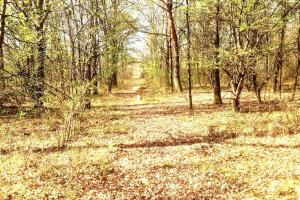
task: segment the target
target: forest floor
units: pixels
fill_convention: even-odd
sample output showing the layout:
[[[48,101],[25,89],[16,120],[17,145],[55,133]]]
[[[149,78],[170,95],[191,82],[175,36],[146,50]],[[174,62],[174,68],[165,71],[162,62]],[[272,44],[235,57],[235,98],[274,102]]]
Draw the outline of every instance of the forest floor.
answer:
[[[234,113],[228,103],[228,93],[224,93],[225,104],[221,107],[210,104],[211,94],[199,91],[195,92],[194,97],[195,108],[193,112],[188,111],[186,95],[180,94],[152,95],[146,91],[141,100],[137,98],[137,90],[145,84],[143,79],[136,77],[128,81],[127,88],[105,97],[94,97],[92,110],[82,114],[78,120],[79,129],[66,148],[60,150],[55,147],[59,133],[63,126],[59,118],[49,114],[37,117],[29,111],[15,114],[4,115],[0,117],[0,199],[195,199],[298,199],[300,195],[300,134],[299,130],[300,116],[296,106],[299,102],[293,104],[273,100],[261,105],[252,100],[249,93],[243,95],[242,113]]]

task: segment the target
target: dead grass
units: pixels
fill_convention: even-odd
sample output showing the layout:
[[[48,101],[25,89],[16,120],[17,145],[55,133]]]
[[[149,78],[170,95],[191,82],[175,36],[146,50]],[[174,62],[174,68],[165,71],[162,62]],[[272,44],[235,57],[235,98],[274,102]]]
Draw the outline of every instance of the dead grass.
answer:
[[[61,123],[55,115],[36,116],[27,111],[23,114],[11,112],[0,116],[0,199],[122,199],[299,199],[300,179],[300,157],[299,108],[290,102],[281,102],[272,97],[263,105],[259,105],[245,93],[242,113],[233,113],[227,98],[224,106],[220,107],[209,104],[211,96],[207,93],[197,93],[195,97],[195,110],[191,113],[187,108],[185,96],[167,94],[160,97],[144,95],[143,101],[136,100],[134,95],[130,96],[115,95],[117,96],[96,97],[93,102],[95,106],[91,111],[81,115],[79,132],[65,149],[56,149],[57,141],[57,130],[61,129]]]

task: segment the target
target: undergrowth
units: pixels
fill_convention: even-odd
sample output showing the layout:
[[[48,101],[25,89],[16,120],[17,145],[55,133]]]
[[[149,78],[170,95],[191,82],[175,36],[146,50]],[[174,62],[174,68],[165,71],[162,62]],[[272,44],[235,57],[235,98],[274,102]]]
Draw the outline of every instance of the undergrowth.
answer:
[[[26,109],[11,115],[3,115],[0,119],[0,199],[34,199],[38,198],[53,199],[74,199],[78,198],[93,199],[122,199],[142,198],[142,196],[168,198],[231,199],[297,199],[300,185],[299,141],[300,111],[296,106],[286,106],[270,111],[234,113],[229,106],[215,107],[200,101],[193,113],[189,112],[184,98],[171,99],[170,95],[153,102],[150,97],[140,104],[130,104],[130,99],[119,98],[114,101],[114,97],[97,99],[93,109],[87,112],[81,110],[79,104],[68,102],[48,110],[43,114],[37,115]],[[141,196],[132,196],[132,191]],[[122,198],[116,194],[123,194]]]

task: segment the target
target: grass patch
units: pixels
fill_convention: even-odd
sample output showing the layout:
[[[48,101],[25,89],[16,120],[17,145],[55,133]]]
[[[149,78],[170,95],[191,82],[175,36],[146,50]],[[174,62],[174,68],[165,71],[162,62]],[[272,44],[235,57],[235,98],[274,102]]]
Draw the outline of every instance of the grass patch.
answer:
[[[12,197],[16,199],[44,198],[65,199],[73,199],[79,196],[84,196],[86,187],[90,187],[91,182],[102,184],[106,176],[113,172],[113,169],[110,163],[111,162],[108,150],[99,150],[73,150],[48,154],[25,154],[15,153],[0,157],[0,170],[1,178],[0,185],[2,197]]]
[[[64,121],[52,111],[44,115],[16,114],[0,116],[0,126],[0,198],[29,199],[45,198],[52,199],[135,199],[139,198],[222,199],[293,199],[299,198],[300,163],[298,158],[300,154],[299,113],[297,105],[282,106],[284,109],[270,108],[270,112],[264,108],[256,108],[257,104],[244,105],[249,112],[234,113],[226,102],[222,107],[211,105],[206,102],[211,97],[201,93],[195,96],[195,110],[191,113],[188,109],[185,98],[170,94],[158,98],[147,96],[144,102],[136,104],[131,101],[136,97],[97,97],[93,100],[97,102],[92,110],[75,115],[78,124],[74,127],[76,133],[65,148],[57,149],[57,134],[64,129]]]

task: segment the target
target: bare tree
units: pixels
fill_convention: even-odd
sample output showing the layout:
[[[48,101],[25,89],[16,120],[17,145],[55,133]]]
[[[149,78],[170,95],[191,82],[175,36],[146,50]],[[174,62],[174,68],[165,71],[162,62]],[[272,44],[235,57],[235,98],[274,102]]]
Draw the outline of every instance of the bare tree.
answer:
[[[189,105],[189,109],[192,110],[193,110],[193,106],[192,91],[192,80],[191,63],[191,34],[190,21],[189,4],[189,0],[186,0],[186,4],[187,8],[186,13],[186,23],[187,41],[187,55],[188,73],[188,83]]]
[[[297,61],[296,71],[294,84],[293,89],[292,100],[294,99],[297,89],[298,84],[298,80],[300,71],[300,24],[298,28],[297,44],[297,55],[298,63]],[[299,16],[299,25],[300,23],[300,14]]]
[[[171,0],[167,0],[162,2],[164,3],[168,16],[168,21],[172,43],[172,44],[174,51],[175,62],[174,75],[176,89],[180,92],[182,92],[183,91],[181,82],[180,73],[180,47],[179,45],[177,32],[174,18],[173,13],[173,1]]]
[[[220,33],[221,29],[220,20],[220,0],[217,0],[216,5],[215,27],[215,42],[214,42],[216,54],[215,52],[215,65],[216,65],[214,69],[212,69],[211,76],[213,90],[214,98],[214,104],[222,104],[221,92],[220,75],[219,64],[220,60],[219,58],[220,40]]]
[[[3,80],[1,80],[4,67],[4,52],[3,48],[5,35],[6,17],[7,4],[8,4],[7,0],[3,0],[2,5],[2,12],[0,16],[0,49],[0,85],[1,83],[0,87],[3,87],[4,85],[4,84]]]
[[[38,39],[37,45],[38,55],[37,59],[38,61],[38,66],[34,75],[36,80],[35,91],[34,100],[35,98],[35,107],[38,108],[43,108],[44,106],[43,98],[45,89],[44,80],[45,82],[45,69],[46,49],[47,47],[45,33],[45,25],[48,15],[50,11],[46,10],[45,8],[46,0],[39,0],[37,5],[37,9],[39,14],[39,20],[37,26],[36,24],[36,28]]]
[[[287,26],[286,19],[286,6],[284,0],[282,0],[281,3],[281,8],[282,6],[281,13],[282,11],[281,17],[281,21],[283,22],[282,26],[279,31],[279,44],[276,52],[274,64],[274,75],[273,90],[275,94],[277,91],[278,88],[279,90],[281,95],[282,89],[282,78],[284,59],[284,50],[285,40],[286,24]]]

